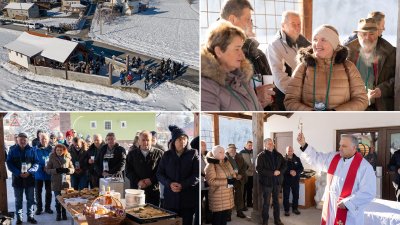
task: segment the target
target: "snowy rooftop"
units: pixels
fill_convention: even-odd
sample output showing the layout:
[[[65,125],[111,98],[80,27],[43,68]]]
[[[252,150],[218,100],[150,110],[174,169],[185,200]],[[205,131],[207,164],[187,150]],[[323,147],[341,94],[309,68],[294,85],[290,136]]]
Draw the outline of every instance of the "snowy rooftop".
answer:
[[[71,7],[74,8],[84,8],[87,6],[80,4],[71,4]]]
[[[10,3],[4,8],[7,9],[16,9],[20,10],[20,9],[24,10],[28,10],[29,9],[33,6],[34,6],[34,3]]]
[[[43,57],[54,60],[59,62],[64,63],[69,56],[74,50],[78,44],[77,42],[74,42],[57,38],[37,36],[26,32],[24,32],[14,41],[7,44],[3,47],[15,51],[27,56],[31,57],[40,53]]]

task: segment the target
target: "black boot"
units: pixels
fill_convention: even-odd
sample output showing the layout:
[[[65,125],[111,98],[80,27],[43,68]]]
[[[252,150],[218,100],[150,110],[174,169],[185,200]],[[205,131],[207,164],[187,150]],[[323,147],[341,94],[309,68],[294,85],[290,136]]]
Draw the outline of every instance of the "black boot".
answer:
[[[56,221],[60,221],[61,219],[61,215],[62,214],[58,213],[57,212]]]
[[[62,208],[62,220],[67,220],[67,217],[65,208]]]

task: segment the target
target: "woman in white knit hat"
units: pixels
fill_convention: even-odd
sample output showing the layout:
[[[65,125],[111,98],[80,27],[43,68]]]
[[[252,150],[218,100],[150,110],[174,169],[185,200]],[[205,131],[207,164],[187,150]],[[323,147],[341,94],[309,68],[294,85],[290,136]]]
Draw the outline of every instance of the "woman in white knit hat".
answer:
[[[338,32],[335,28],[329,25],[322,25],[314,31],[312,38],[312,46],[299,50],[297,57],[299,62],[289,83],[288,90],[284,102],[285,106],[288,111],[308,111],[313,110],[317,111],[344,110],[358,111],[365,110],[368,105],[367,93],[359,72],[353,63],[347,60],[348,53],[348,49],[340,44]]]

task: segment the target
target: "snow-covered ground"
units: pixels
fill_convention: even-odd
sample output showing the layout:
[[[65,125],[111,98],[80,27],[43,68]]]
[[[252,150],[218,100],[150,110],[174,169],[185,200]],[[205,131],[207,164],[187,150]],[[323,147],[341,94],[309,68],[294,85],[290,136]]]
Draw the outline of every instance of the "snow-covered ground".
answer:
[[[71,15],[73,13],[69,12],[66,12],[66,13],[62,11],[60,11],[61,7],[57,7],[49,10],[47,10],[47,16],[52,17],[67,17]]]
[[[37,23],[41,23],[45,26],[60,26],[61,22],[63,24],[74,24],[78,23],[79,19],[77,18],[71,18],[55,17],[51,17],[53,18],[39,19],[31,19],[26,22]]]
[[[177,0],[173,1],[169,0],[151,0],[151,6],[155,6],[155,8],[150,8],[143,12],[129,16],[124,16],[118,17],[110,23],[103,24],[103,35],[100,34],[100,26],[97,21],[93,21],[89,36],[94,39],[136,51],[143,54],[153,56],[159,58],[170,58],[178,61],[182,61],[197,68],[199,67],[199,25],[198,2],[192,5],[189,4],[187,0]],[[192,7],[197,7],[197,11],[192,9]]]
[[[151,90],[149,96],[144,99],[135,94],[97,85],[65,80],[51,77],[37,75],[28,71],[19,69],[8,62],[7,50],[0,48],[0,110],[8,111],[13,110],[58,111],[145,111],[164,111],[199,110],[199,93],[189,88],[184,87],[167,82],[161,85],[154,90]],[[22,33],[20,32],[0,28],[0,47],[16,39]]]

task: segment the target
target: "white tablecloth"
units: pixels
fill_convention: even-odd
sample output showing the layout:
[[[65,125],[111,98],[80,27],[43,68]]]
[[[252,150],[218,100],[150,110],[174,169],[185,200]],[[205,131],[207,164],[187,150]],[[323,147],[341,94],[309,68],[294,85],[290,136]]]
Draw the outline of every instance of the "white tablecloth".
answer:
[[[400,223],[400,202],[391,201],[379,199],[375,199],[369,204],[368,204],[365,210],[364,215],[365,225],[399,225]]]

